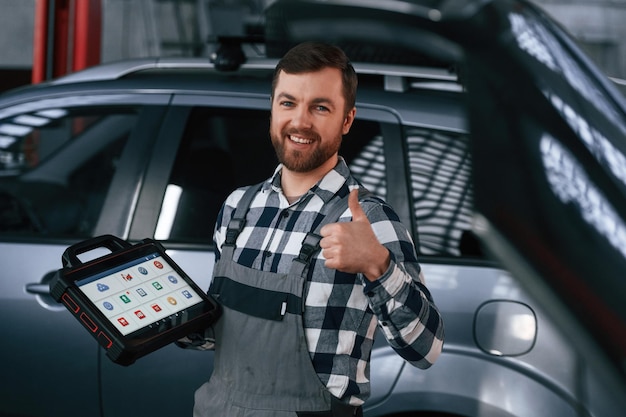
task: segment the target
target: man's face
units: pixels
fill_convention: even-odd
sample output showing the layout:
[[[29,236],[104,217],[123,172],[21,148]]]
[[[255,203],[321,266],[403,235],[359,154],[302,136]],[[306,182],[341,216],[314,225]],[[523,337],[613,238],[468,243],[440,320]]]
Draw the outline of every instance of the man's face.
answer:
[[[341,70],[333,68],[326,68],[319,71],[296,74],[280,73],[273,97],[270,130],[271,139],[280,162],[289,170],[302,173],[310,172],[322,167],[323,170],[328,171],[336,166],[338,153],[343,135],[349,132],[356,110],[352,108],[346,115],[342,84]]]

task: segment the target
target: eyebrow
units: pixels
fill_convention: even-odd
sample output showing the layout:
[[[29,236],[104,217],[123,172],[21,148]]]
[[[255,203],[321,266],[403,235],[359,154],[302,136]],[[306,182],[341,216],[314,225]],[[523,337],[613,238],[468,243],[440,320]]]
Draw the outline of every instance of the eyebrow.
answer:
[[[335,107],[335,104],[331,99],[323,97],[319,97],[312,100],[312,104],[316,104],[317,105],[322,104],[326,104]],[[288,100],[295,101],[296,99],[295,97],[290,94],[285,92],[282,92],[277,95],[277,99],[283,98]]]

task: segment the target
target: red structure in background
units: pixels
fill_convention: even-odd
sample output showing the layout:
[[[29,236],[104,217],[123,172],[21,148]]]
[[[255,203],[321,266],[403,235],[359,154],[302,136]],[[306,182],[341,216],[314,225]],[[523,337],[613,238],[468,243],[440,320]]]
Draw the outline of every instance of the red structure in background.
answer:
[[[102,22],[101,15],[101,0],[36,0],[32,84],[47,80],[100,63]]]

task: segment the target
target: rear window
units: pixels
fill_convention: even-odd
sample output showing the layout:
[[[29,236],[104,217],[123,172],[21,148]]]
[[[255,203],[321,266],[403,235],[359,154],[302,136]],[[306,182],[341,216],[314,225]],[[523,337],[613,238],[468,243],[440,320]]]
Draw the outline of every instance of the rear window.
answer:
[[[449,256],[480,256],[481,252],[478,242],[471,231],[473,196],[473,190],[470,180],[471,161],[467,136],[453,133],[415,128],[408,128],[406,134],[407,151],[409,163],[415,216],[418,227],[420,253],[424,255]]]

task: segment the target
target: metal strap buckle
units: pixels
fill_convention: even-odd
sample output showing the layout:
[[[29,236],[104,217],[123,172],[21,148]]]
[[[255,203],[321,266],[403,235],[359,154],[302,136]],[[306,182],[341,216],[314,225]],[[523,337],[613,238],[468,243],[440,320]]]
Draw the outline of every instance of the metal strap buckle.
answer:
[[[239,234],[240,234],[244,227],[246,222],[245,218],[232,218],[229,223],[227,228],[225,240],[224,245],[234,246],[237,238]]]
[[[320,248],[319,243],[322,237],[320,235],[310,232],[305,236],[297,260],[304,263],[308,263],[312,257]]]

